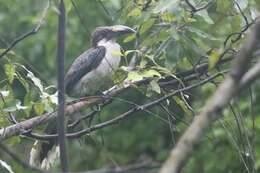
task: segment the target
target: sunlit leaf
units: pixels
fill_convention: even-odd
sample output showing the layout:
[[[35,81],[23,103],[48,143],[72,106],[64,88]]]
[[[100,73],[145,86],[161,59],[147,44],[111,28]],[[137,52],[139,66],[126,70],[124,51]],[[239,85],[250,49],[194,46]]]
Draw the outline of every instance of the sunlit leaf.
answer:
[[[218,52],[214,50],[212,51],[211,52],[209,59],[209,68],[208,66],[209,70],[210,70],[214,68],[216,64],[219,60],[220,57]]]
[[[17,105],[18,104],[19,105],[21,103],[20,100],[11,100],[7,102],[6,103],[5,108],[2,110],[5,112],[13,112],[18,110]]]
[[[12,83],[14,79],[15,73],[15,66],[12,64],[5,64],[4,68],[5,66],[5,73],[7,77],[9,82]]]
[[[130,17],[137,17],[141,15],[141,9],[138,8],[134,8],[133,10],[129,12],[127,16]]]
[[[147,78],[152,77],[161,77],[161,75],[158,71],[154,70],[150,69],[152,70],[144,70],[146,71],[142,72],[142,76]]]
[[[43,103],[39,102],[35,103],[33,106],[34,110],[37,115],[41,115],[44,111],[44,107],[45,107]]]
[[[137,81],[144,79],[143,78],[143,76],[139,74],[139,73],[135,71],[132,71],[128,73],[128,74],[127,80],[134,81],[132,82]]]
[[[166,22],[170,23],[174,21],[175,20],[175,16],[171,13],[167,12],[163,12],[165,13],[161,14],[161,17],[164,22]]]
[[[132,34],[128,36],[122,41],[125,43],[132,41],[136,38],[136,35],[134,34]]]
[[[159,85],[157,81],[156,80],[152,80],[151,82],[150,80],[150,85],[153,91],[157,92],[159,95],[161,92],[161,90]]]
[[[31,79],[36,87],[39,87],[37,88],[41,91],[39,92],[43,92],[43,87],[40,79],[36,77],[35,76],[32,72],[28,71],[27,76],[27,77]]]

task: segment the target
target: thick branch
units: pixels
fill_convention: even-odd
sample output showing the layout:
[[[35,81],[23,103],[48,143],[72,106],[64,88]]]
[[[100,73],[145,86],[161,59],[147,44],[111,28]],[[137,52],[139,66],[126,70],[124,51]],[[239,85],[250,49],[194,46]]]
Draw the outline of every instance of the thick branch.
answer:
[[[183,167],[198,143],[206,131],[209,126],[217,119],[221,117],[221,110],[227,106],[230,101],[238,92],[240,88],[239,86],[240,80],[243,76],[247,69],[251,56],[255,50],[259,40],[260,40],[260,21],[258,21],[255,26],[253,31],[246,43],[242,47],[234,60],[231,72],[227,76],[223,82],[212,97],[207,103],[204,107],[201,113],[195,117],[192,123],[179,140],[175,148],[171,152],[170,156],[164,164],[160,172],[161,173],[176,173],[180,172]],[[253,80],[249,81],[252,82]]]

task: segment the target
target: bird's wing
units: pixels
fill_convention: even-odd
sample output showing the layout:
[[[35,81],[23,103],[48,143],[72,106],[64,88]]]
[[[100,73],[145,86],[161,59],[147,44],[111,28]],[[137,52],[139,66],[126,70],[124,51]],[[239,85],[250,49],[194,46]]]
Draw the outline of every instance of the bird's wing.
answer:
[[[78,57],[77,57],[73,63],[70,67],[65,77],[65,87],[66,93],[69,93],[77,82],[86,74],[97,67],[105,56],[106,51],[105,47],[101,46],[97,46],[99,47],[89,49],[83,53]]]

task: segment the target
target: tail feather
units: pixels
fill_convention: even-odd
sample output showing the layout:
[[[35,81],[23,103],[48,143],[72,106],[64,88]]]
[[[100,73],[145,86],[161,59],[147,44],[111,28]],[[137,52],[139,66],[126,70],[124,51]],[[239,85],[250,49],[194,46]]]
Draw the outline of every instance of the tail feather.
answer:
[[[50,149],[50,150],[44,152],[43,149],[45,144],[41,142],[37,141],[36,141],[33,146],[30,152],[30,157],[29,161],[30,165],[41,168],[47,170],[49,170],[55,163],[55,162],[58,158],[60,154],[59,152],[59,148],[57,145],[53,145]]]

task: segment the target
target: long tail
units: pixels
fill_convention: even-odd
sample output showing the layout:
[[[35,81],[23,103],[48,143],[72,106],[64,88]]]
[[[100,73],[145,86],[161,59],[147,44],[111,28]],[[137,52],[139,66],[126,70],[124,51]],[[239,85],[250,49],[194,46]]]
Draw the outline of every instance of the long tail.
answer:
[[[34,143],[30,152],[29,161],[30,165],[41,168],[47,170],[54,166],[56,160],[58,160],[58,158],[60,155],[59,151],[59,147],[57,145],[57,141],[56,139],[54,140],[50,140],[46,142],[41,141],[37,141]],[[45,130],[45,133],[48,134],[56,134],[57,132],[56,121],[53,121],[49,122]],[[81,112],[77,112],[70,116],[72,122],[74,122],[74,121],[76,118],[81,116]],[[76,129],[68,129],[68,131],[72,132]]]
[[[30,153],[29,163],[34,166],[37,167],[48,170],[49,169],[54,165],[55,161],[59,156],[59,149],[57,145],[57,141],[55,140],[50,140],[48,141],[36,141],[33,145],[31,150]],[[47,126],[45,130],[45,133],[48,134],[53,134],[57,133],[56,121],[51,121]]]
[[[30,165],[41,168],[47,170],[49,170],[55,163],[55,162],[58,158],[60,153],[59,152],[59,147],[55,144],[48,143],[44,143],[39,141],[36,141],[33,146],[30,152],[30,157],[29,161]]]

